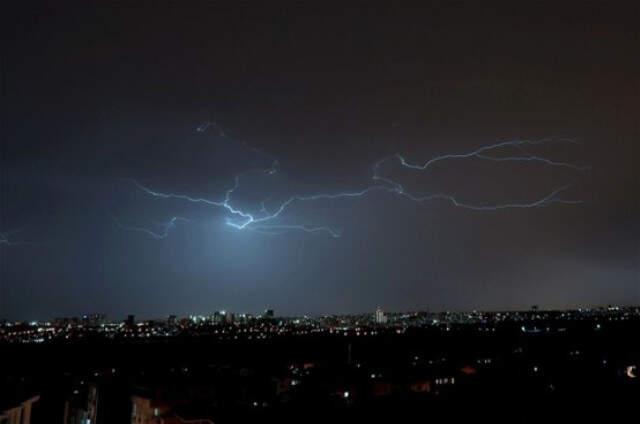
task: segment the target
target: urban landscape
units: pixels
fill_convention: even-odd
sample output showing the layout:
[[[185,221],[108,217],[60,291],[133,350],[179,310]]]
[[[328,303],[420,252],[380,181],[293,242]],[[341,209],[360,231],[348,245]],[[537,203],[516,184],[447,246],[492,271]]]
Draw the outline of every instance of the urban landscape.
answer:
[[[634,336],[640,329],[640,307],[607,307],[562,311],[537,310],[493,312],[387,313],[378,308],[374,313],[349,316],[279,317],[271,309],[255,315],[218,311],[208,315],[137,321],[133,315],[121,321],[110,321],[102,313],[28,323],[2,321],[0,328],[0,347],[3,351],[2,374],[3,395],[16,400],[14,405],[3,403],[6,422],[41,422],[45,416],[66,424],[129,422],[133,424],[241,422],[268,418],[297,423],[312,410],[312,420],[371,420],[420,412],[462,414],[452,405],[466,404],[476,416],[487,416],[496,397],[520,407],[532,404],[576,407],[587,399],[623,407],[640,396],[640,382],[636,376],[640,365],[640,339]],[[10,421],[17,414],[23,421]]]

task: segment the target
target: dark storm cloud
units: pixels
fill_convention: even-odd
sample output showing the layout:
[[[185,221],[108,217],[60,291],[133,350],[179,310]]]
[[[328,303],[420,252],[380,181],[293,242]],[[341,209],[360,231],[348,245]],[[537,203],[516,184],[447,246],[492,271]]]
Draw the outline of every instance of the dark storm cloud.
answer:
[[[131,312],[147,315],[204,312],[221,307],[255,312],[269,305],[286,314],[370,310],[379,305],[387,309],[548,307],[640,302],[640,189],[637,105],[640,98],[639,8],[631,3],[538,2],[527,4],[470,2],[387,5],[354,2],[348,6],[206,2],[180,6],[168,4],[90,6],[64,3],[11,9],[13,35],[3,43],[3,129],[0,232],[21,228],[14,237],[40,244],[0,248],[0,317],[37,318],[101,310],[116,316]],[[584,205],[555,205],[548,208],[477,213],[432,201],[419,206],[386,194],[292,209],[291,218],[341,226],[342,239],[296,233],[274,237],[226,229],[221,211],[183,203],[150,199],[122,180],[130,177],[160,189],[216,198],[229,186],[235,173],[272,164],[247,149],[244,142],[280,160],[279,187],[304,194],[367,186],[372,162],[397,151],[418,162],[446,153],[459,153],[502,140],[549,136],[577,138],[582,146],[549,147],[548,156],[592,166],[591,172],[575,173],[525,166],[450,163],[425,176],[407,176],[415,188],[452,190],[472,199],[535,198],[559,182],[576,181],[570,194],[586,201]],[[113,216],[130,226],[149,226],[177,215],[192,217],[194,222],[174,227],[166,240],[156,240],[117,228]],[[199,133],[196,128],[209,119],[219,123],[236,144],[213,132]],[[255,179],[243,195],[257,197],[263,180]]]

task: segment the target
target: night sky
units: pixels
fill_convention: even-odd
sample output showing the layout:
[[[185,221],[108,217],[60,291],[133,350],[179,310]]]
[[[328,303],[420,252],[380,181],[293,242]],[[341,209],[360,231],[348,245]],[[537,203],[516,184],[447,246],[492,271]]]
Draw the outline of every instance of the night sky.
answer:
[[[101,312],[118,319],[129,313],[144,317],[209,313],[220,308],[253,314],[272,307],[277,315],[368,312],[379,306],[388,311],[466,309],[560,308],[640,303],[640,7],[637,2],[420,2],[388,2],[383,6],[365,2],[199,2],[103,2],[103,7],[63,1],[4,6],[6,22],[2,47],[2,144],[0,170],[0,319],[41,319]],[[276,219],[240,230],[228,224],[243,222],[226,207],[149,194],[177,194],[220,202],[241,172],[240,185],[231,193],[231,206],[254,217],[275,210],[292,196],[366,192],[362,195],[293,201]],[[403,167],[395,153],[418,165],[443,155],[464,155],[490,144],[529,140],[488,151],[492,157],[517,160],[488,160],[477,156],[444,158],[421,170]],[[502,205],[532,205],[562,186],[566,190],[534,207],[490,207]],[[385,157],[380,173],[391,182],[371,179],[374,165]],[[440,195],[418,203],[406,195]]]

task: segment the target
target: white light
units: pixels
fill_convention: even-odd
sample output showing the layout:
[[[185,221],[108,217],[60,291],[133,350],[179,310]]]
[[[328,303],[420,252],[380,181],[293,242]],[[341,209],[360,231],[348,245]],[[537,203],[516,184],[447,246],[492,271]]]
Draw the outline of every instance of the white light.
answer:
[[[345,391],[343,395],[343,396],[345,399],[349,398],[350,394],[349,391]]]

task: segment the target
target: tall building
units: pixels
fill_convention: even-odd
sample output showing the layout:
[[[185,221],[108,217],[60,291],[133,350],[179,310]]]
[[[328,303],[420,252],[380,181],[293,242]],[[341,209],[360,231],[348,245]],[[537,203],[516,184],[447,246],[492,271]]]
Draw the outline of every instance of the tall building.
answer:
[[[219,324],[223,323],[224,319],[224,311],[220,312],[221,311],[215,311],[211,317],[210,315],[210,319],[213,324]]]
[[[65,402],[64,407],[63,424],[93,424],[97,423],[98,389],[96,385],[90,384],[86,389],[74,391],[73,395],[70,395]]]
[[[375,314],[374,318],[376,323],[379,324],[386,324],[387,322],[387,317],[384,313],[382,309],[379,307],[378,307],[375,312]]]
[[[125,320],[125,325],[129,327],[133,327],[135,324],[135,315],[128,315],[126,321]]]
[[[175,315],[169,315],[167,322],[168,326],[172,327],[176,326],[177,322],[177,316]]]

